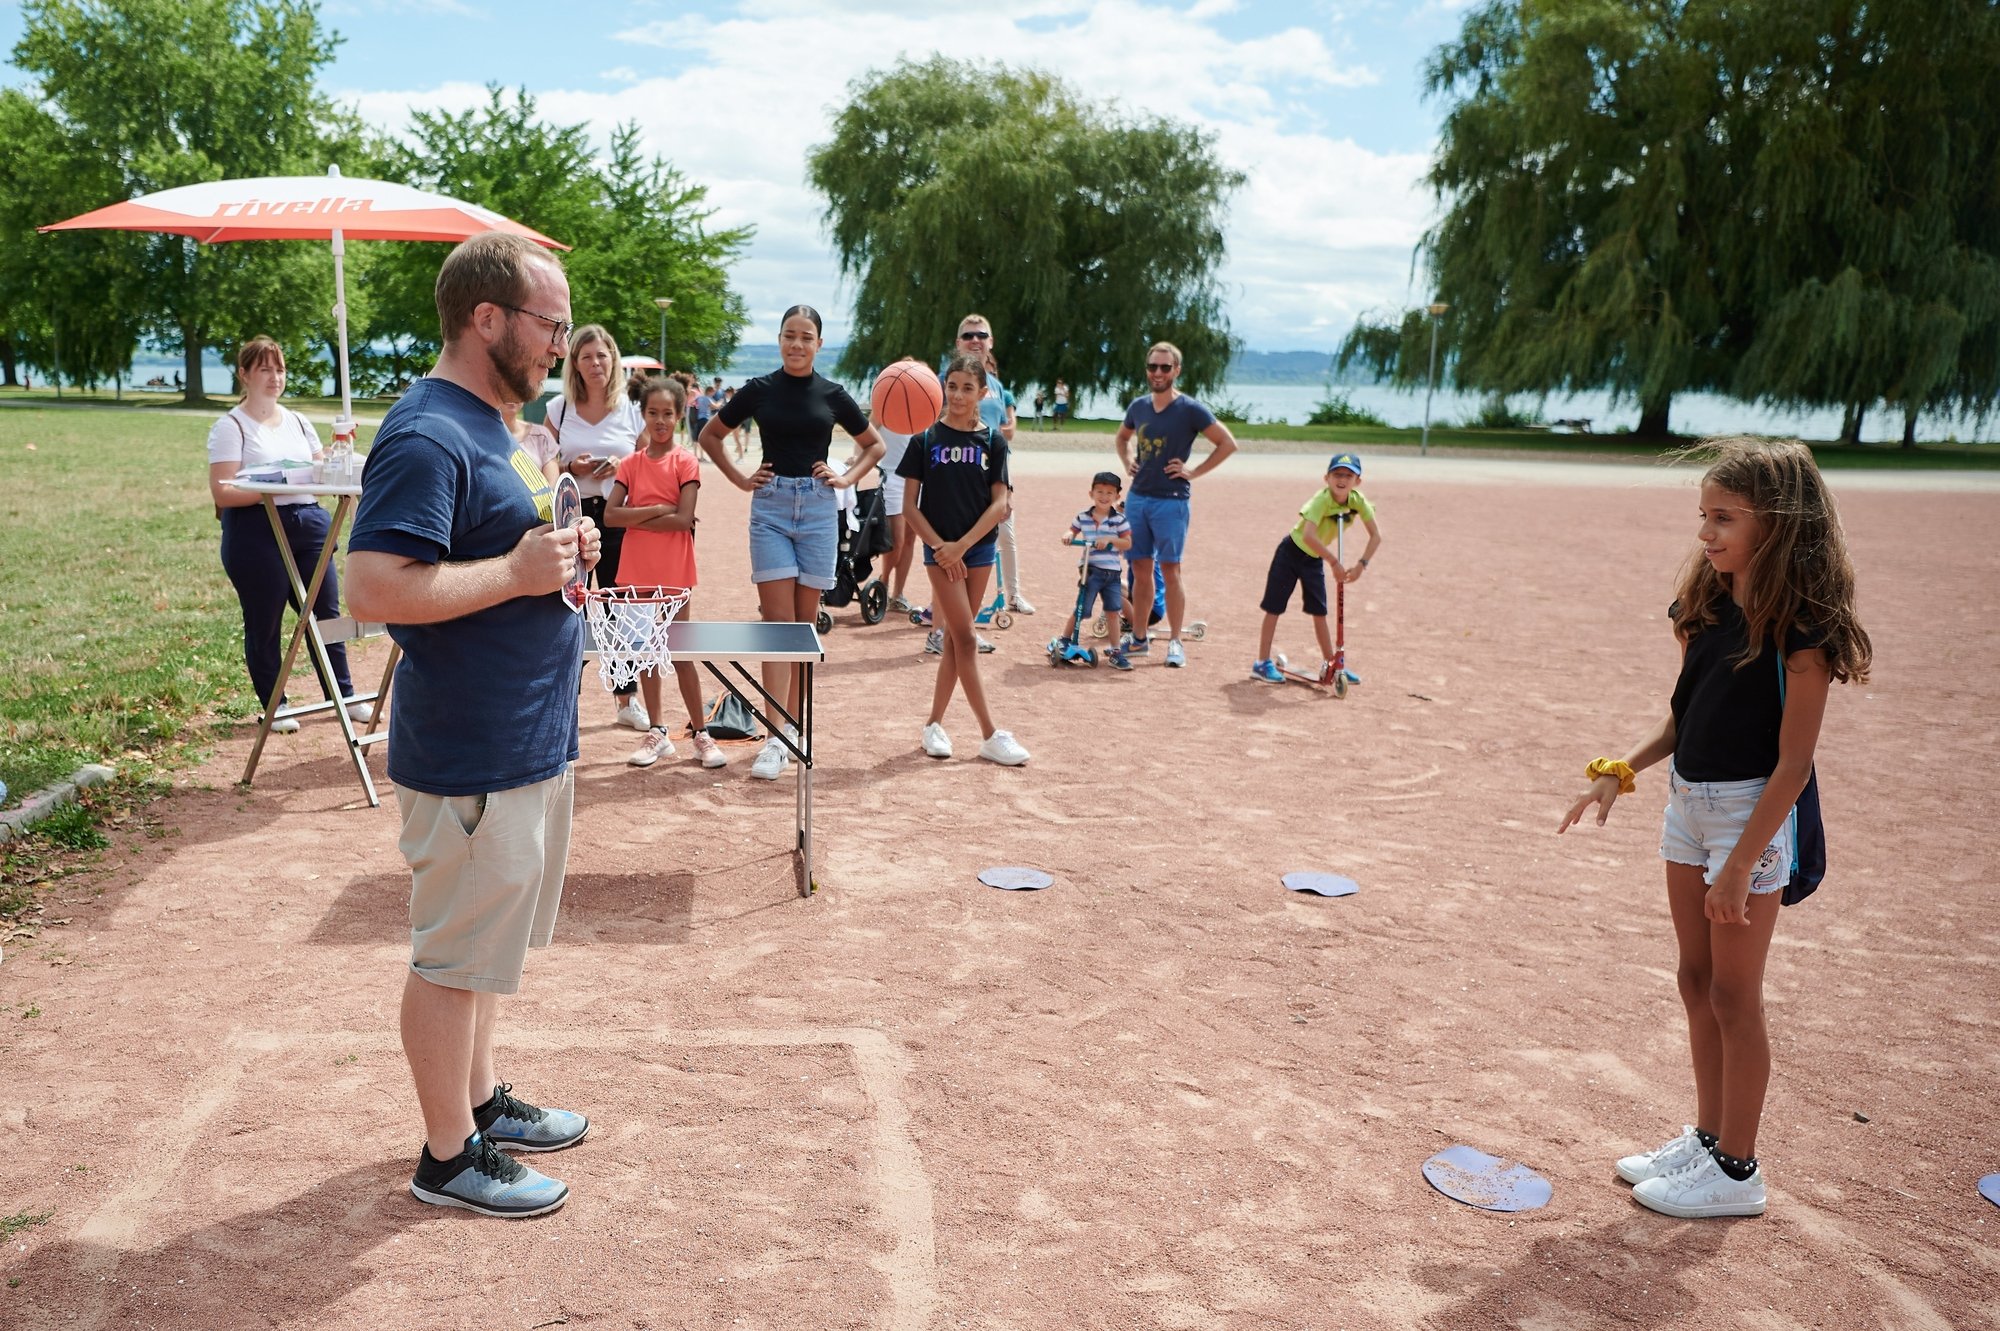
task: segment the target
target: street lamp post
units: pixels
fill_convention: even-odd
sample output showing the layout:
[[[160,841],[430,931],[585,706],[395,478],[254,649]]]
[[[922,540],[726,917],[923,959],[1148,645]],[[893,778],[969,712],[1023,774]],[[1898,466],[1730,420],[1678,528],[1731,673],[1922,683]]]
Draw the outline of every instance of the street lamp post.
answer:
[[[658,355],[663,371],[666,367],[666,343],[667,311],[674,301],[670,297],[655,297],[654,302],[660,310],[660,327],[658,349]]]
[[[1432,333],[1426,385],[1426,401],[1423,430],[1420,448],[1420,456],[1427,456],[1436,363],[1439,319],[1449,308],[1449,304],[1438,302],[1427,306],[1427,313],[1430,318]]]

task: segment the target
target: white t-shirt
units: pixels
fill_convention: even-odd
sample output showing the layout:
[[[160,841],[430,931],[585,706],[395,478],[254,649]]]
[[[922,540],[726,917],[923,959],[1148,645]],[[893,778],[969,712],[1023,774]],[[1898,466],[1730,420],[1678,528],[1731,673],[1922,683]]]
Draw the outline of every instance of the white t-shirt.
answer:
[[[322,446],[310,423],[297,412],[282,407],[280,424],[269,427],[253,418],[239,405],[217,420],[206,441],[209,463],[236,463],[239,471],[272,467],[284,462],[309,463]],[[317,502],[308,495],[285,495],[276,497],[279,506]]]
[[[595,459],[617,461],[633,452],[644,423],[639,407],[624,396],[621,391],[602,420],[593,425],[577,414],[562,395],[550,400],[546,422],[556,436],[565,468],[577,457],[587,453]],[[576,476],[580,496],[606,498],[615,477]]]

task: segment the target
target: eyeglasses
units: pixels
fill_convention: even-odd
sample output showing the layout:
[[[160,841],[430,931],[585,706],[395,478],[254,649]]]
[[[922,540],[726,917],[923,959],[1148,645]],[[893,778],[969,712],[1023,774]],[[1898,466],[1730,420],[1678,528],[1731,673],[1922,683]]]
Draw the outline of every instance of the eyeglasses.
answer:
[[[959,340],[989,340],[992,336],[990,331],[976,330],[967,330],[959,332]]]
[[[559,320],[553,317],[503,302],[493,302],[500,307],[517,313],[526,314],[551,326],[551,344],[559,349],[567,348],[568,340],[576,325],[571,321]]]
[[[1169,363],[1147,363],[1146,370],[1150,373],[1172,373],[1178,368],[1174,365]]]

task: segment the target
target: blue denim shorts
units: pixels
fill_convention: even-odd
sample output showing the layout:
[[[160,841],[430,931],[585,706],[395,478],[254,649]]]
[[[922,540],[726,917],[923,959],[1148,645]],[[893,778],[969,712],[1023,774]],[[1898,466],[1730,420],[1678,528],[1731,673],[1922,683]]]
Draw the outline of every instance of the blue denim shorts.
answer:
[[[1090,617],[1096,604],[1101,604],[1107,613],[1117,613],[1124,608],[1123,570],[1091,566],[1087,570],[1081,593],[1080,615],[1086,620]]]
[[[1132,541],[1128,556],[1132,560],[1156,560],[1161,563],[1178,564],[1182,562],[1189,525],[1190,500],[1154,497],[1133,493],[1126,500],[1125,511],[1131,527]]]
[[[987,539],[967,549],[964,556],[964,563],[967,568],[993,567],[997,560],[997,537],[990,535]],[[923,546],[923,561],[926,566],[936,566],[935,551],[931,546]]]
[[[750,555],[753,584],[794,578],[800,586],[821,590],[833,588],[837,546],[837,512],[834,489],[825,481],[815,478],[775,477],[753,492],[749,521]]]
[[[1669,768],[1669,798],[1663,820],[1661,857],[1668,862],[1703,867],[1705,881],[1712,885],[1716,875],[1738,845],[1743,829],[1767,783],[1764,779],[1723,782],[1687,782]],[[1789,817],[1752,869],[1749,892],[1758,895],[1780,891],[1791,878],[1794,860],[1793,825]]]

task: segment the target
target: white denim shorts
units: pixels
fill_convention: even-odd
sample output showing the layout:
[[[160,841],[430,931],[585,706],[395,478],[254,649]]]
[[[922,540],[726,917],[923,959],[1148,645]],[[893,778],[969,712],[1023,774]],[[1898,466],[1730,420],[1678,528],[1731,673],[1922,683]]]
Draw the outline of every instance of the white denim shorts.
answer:
[[[1738,845],[1743,830],[1766,785],[1764,779],[1724,782],[1688,782],[1670,768],[1668,801],[1663,822],[1661,857],[1668,862],[1703,867],[1704,881],[1712,885],[1716,875]],[[1789,816],[1751,870],[1749,891],[1754,896],[1780,891],[1792,876],[1795,855],[1793,821]]]

